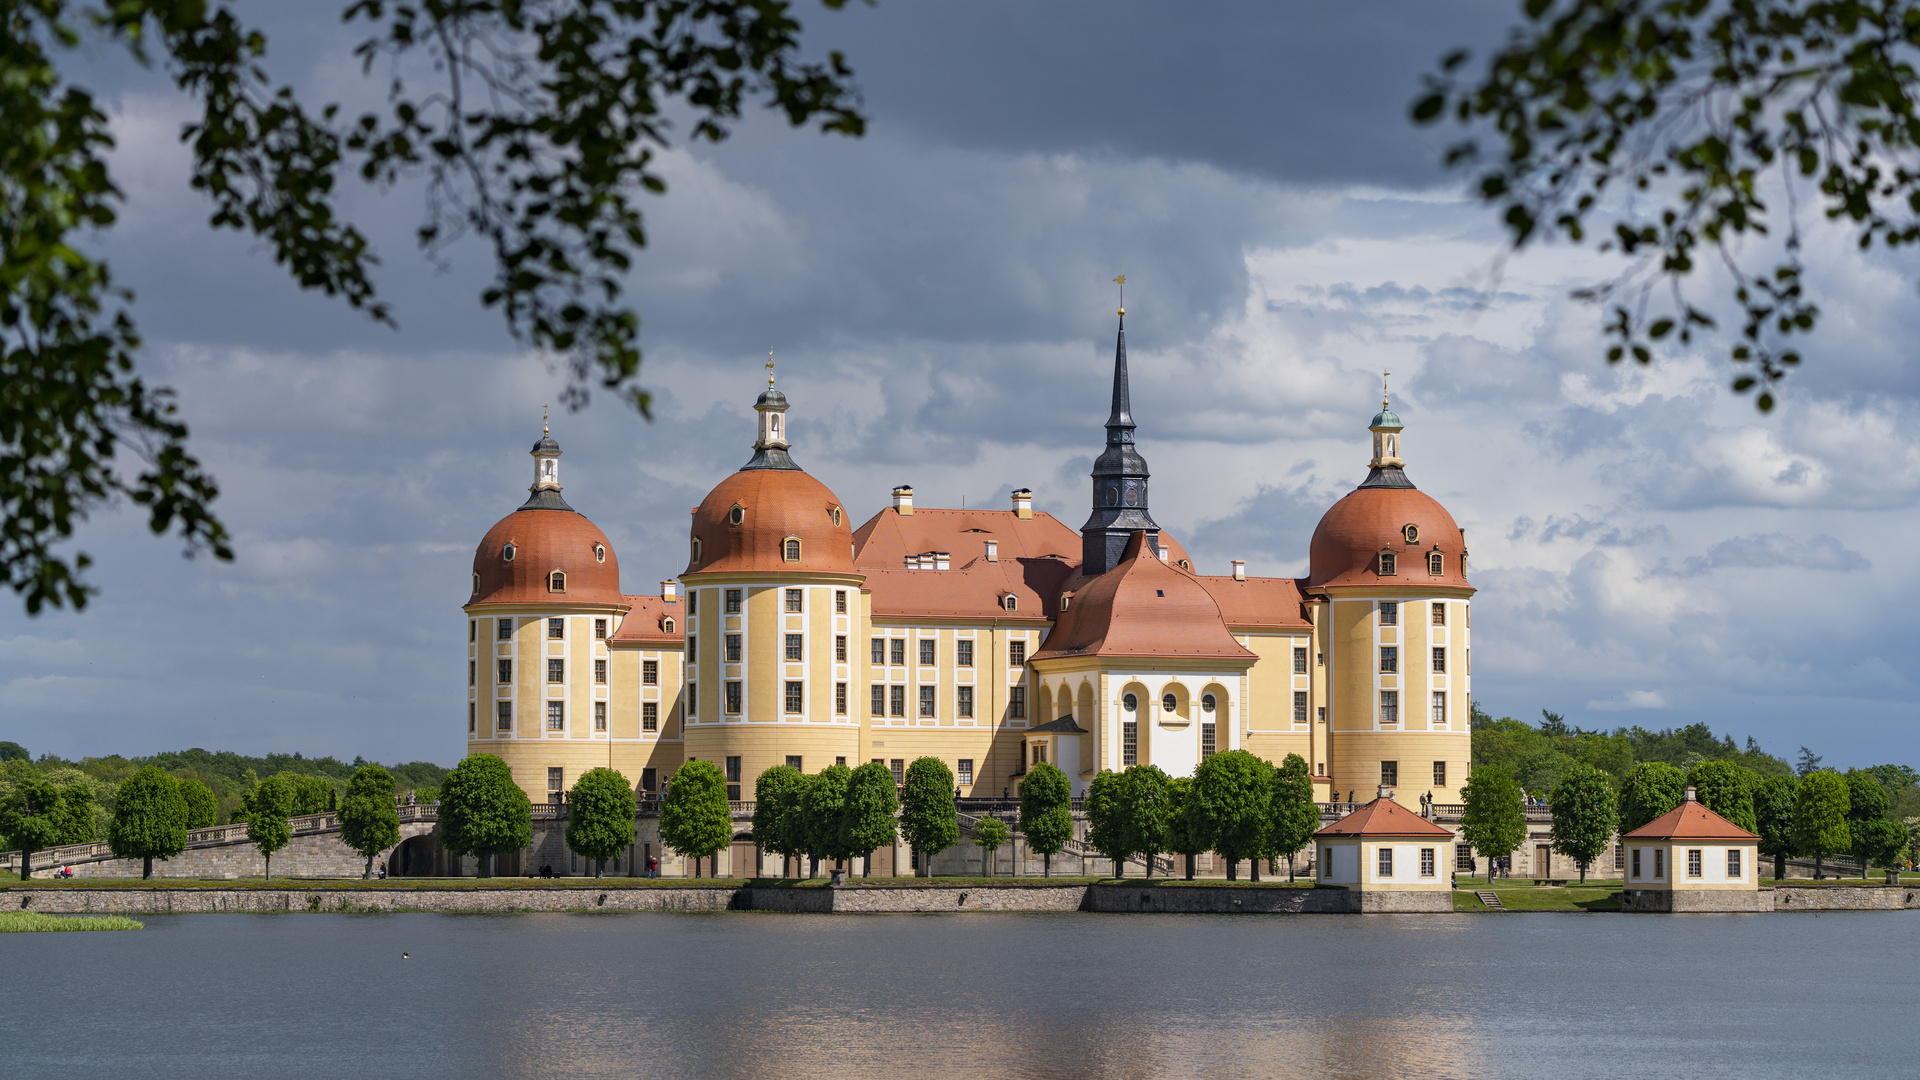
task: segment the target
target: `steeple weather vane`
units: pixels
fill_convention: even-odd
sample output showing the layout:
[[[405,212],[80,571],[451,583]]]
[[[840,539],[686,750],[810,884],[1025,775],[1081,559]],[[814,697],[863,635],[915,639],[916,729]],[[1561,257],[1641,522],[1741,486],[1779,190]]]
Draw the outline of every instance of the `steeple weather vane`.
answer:
[[[547,403],[543,403],[543,436],[550,434],[548,415],[548,409],[549,407]]]
[[[1388,393],[1387,389],[1388,379],[1391,373],[1389,372],[1383,372],[1383,391],[1382,406],[1384,410],[1388,405]]]
[[[1124,286],[1126,282],[1126,278],[1123,273],[1112,280],[1120,286],[1120,302],[1118,314],[1123,317],[1125,313],[1124,302]]]
[[[765,366],[768,372],[768,384],[769,388],[773,387],[775,383],[774,373],[775,367],[774,354],[774,350],[770,348]]]

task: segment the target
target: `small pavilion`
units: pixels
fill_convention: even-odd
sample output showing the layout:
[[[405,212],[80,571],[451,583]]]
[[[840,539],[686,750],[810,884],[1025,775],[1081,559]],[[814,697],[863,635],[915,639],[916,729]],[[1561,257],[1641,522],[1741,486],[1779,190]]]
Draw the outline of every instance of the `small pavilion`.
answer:
[[[1390,788],[1381,787],[1377,798],[1314,834],[1318,849],[1317,880],[1320,884],[1345,887],[1359,899],[1358,909],[1364,912],[1452,911],[1450,859],[1456,837],[1449,831],[1394,801]]]
[[[1699,803],[1694,787],[1688,787],[1681,805],[1622,837],[1627,863],[1623,910],[1640,912],[1751,911],[1768,910],[1759,891],[1758,837]]]

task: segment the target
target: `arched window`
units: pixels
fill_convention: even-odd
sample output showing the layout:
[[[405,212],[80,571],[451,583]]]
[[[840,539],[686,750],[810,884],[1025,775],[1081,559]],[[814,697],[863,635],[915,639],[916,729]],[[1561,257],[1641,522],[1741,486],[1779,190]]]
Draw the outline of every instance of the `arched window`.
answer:
[[[481,587],[481,578],[478,572],[472,573],[472,594],[477,595]]]
[[[597,563],[604,563],[606,556],[606,549],[604,545],[596,543],[591,550]]]
[[[1123,709],[1129,713],[1137,711],[1138,705],[1138,700],[1135,694],[1129,693],[1124,695],[1122,701]]]
[[[1428,570],[1431,575],[1440,576],[1444,574],[1444,556],[1438,550],[1428,554]]]
[[[556,570],[550,573],[549,578],[549,588],[551,592],[565,592],[566,577],[564,572]]]
[[[701,560],[702,542],[699,538],[692,538],[690,546],[691,561],[696,564]]]
[[[783,544],[783,557],[785,562],[799,562],[801,557],[801,541],[797,538],[787,538]]]
[[[1011,612],[1016,611],[1018,601],[1015,595],[1009,594],[1004,599],[1004,610]]]
[[[1163,711],[1170,713],[1175,712],[1177,708],[1178,702],[1177,696],[1173,693],[1169,692],[1164,695],[1162,701]]]
[[[664,632],[669,633],[673,633],[675,628],[675,620],[671,617],[666,617],[663,621],[662,627]]]
[[[1216,710],[1216,700],[1214,694],[1205,694],[1202,698],[1202,708],[1204,712],[1211,713]]]
[[[736,503],[730,509],[728,519],[731,524],[738,525],[742,523],[744,519],[744,508]]]
[[[512,562],[516,553],[516,545],[510,542],[502,548],[502,559],[506,562]]]
[[[1384,576],[1396,576],[1396,556],[1392,553],[1384,552],[1379,555],[1379,575]]]

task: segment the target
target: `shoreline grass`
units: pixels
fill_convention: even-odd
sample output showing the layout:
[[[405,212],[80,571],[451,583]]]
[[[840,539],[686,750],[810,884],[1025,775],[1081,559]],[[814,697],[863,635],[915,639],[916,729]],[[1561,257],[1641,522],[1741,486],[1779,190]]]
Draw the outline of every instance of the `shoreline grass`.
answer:
[[[144,929],[144,923],[121,916],[60,916],[24,911],[0,912],[0,933],[99,931],[135,930]]]

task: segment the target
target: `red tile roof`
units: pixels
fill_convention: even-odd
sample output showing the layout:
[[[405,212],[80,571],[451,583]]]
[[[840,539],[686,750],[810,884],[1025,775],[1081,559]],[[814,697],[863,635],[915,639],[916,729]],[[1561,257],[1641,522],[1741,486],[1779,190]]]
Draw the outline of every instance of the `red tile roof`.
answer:
[[[1422,817],[1387,797],[1380,797],[1360,807],[1350,814],[1314,834],[1316,838],[1378,837],[1452,840],[1454,833]]]
[[[683,604],[677,601],[667,601],[659,596],[630,596],[624,598],[631,608],[618,629],[609,640],[609,645],[678,646],[683,640]],[[670,616],[676,621],[674,631],[670,633],[663,628],[663,621]]]
[[[1147,532],[1133,533],[1121,562],[1110,571],[1089,579],[1076,574],[1064,587],[1075,594],[1069,607],[1059,613],[1054,629],[1032,660],[1088,655],[1218,659],[1249,663],[1257,657],[1233,638],[1211,593],[1193,575],[1161,561],[1146,545]]]
[[[1648,839],[1737,841],[1755,843],[1760,840],[1758,836],[1743,829],[1696,801],[1684,801],[1681,805],[1641,827],[1624,835],[1623,839]]]
[[[1010,511],[961,510],[920,508],[905,517],[889,506],[854,532],[856,570],[865,574],[872,613],[881,618],[943,618],[1043,622],[1052,615],[1060,585],[1072,574],[1079,558],[1080,536],[1044,512],[1023,520]],[[907,557],[932,552],[948,552],[949,570],[905,570]],[[990,540],[996,542],[998,562],[988,562],[984,545]],[[1015,611],[1007,612],[1003,599],[1010,594],[1016,598]]]
[[[489,530],[476,549],[472,569],[479,579],[467,605],[561,606],[575,604],[619,606],[625,602],[620,590],[617,558],[603,533],[582,515],[569,509],[521,509],[504,517]],[[556,570],[565,572],[564,592],[549,591],[549,575]],[[508,543],[515,547],[511,562],[503,557]],[[604,553],[604,559],[595,556],[596,547]]]
[[[1306,615],[1299,581],[1287,578],[1252,578],[1238,580],[1229,576],[1199,576],[1199,580],[1216,601],[1228,626],[1249,629],[1284,628],[1309,628],[1312,624]]]
[[[1311,587],[1363,586],[1367,587],[1400,586],[1470,588],[1460,566],[1465,543],[1457,523],[1440,503],[1414,488],[1359,488],[1339,500],[1321,519],[1310,541],[1310,570],[1307,584]],[[1394,576],[1379,575],[1378,554],[1391,550],[1397,557]],[[1443,575],[1429,575],[1425,557],[1436,549],[1443,555]],[[1408,544],[1403,530],[1410,524],[1417,528],[1417,542]]]

